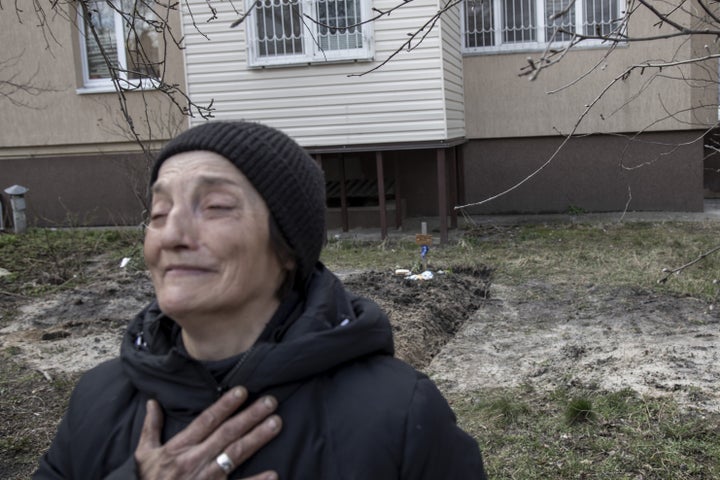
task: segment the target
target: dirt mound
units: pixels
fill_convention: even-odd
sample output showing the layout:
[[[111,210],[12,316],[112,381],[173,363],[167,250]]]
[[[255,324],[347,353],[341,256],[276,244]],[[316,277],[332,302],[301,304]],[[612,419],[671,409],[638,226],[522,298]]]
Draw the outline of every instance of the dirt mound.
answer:
[[[0,347],[12,351],[17,359],[46,374],[53,370],[68,372],[82,372],[104,360],[117,356],[121,337],[129,320],[154,297],[148,274],[141,272],[133,272],[112,268],[104,275],[104,279],[95,281],[89,285],[64,291],[28,302],[18,302],[12,319],[0,332]]]
[[[567,285],[538,281],[521,285],[490,285],[490,271],[480,269],[437,273],[430,281],[411,281],[387,271],[346,272],[340,275],[349,290],[374,300],[388,314],[394,331],[397,356],[430,373],[445,391],[463,391],[530,384],[539,389],[580,385],[612,390],[629,388],[646,395],[671,394],[689,406],[720,412],[719,312],[698,299],[672,297],[644,291],[593,286]],[[53,371],[80,372],[117,355],[120,340],[128,320],[152,298],[152,287],[146,273],[113,270],[104,280],[19,305],[12,321],[0,330],[0,347],[36,370],[54,376]]]
[[[152,299],[153,291],[148,275],[143,272],[128,272],[114,267],[100,280],[81,288],[76,288],[18,305],[14,320],[0,330],[0,347],[12,349],[17,359],[46,374],[54,370],[69,372],[82,372],[102,361],[117,356],[120,340],[128,321]],[[397,355],[417,367],[425,367],[442,347],[481,304],[487,290],[489,270],[465,270],[438,274],[429,281],[412,281],[396,276],[391,272],[348,272],[341,276],[350,290],[374,300],[387,312],[393,326]]]
[[[397,356],[418,368],[424,368],[449,340],[455,335],[459,328],[481,305],[489,287],[490,270],[469,269],[468,270],[438,273],[430,280],[409,280],[392,272],[369,271],[346,277],[344,281],[347,288],[355,293],[372,299],[387,313],[393,328]]]
[[[397,355],[428,373],[446,393],[481,391],[523,385],[549,390],[575,386],[611,390],[631,389],[648,396],[670,395],[689,409],[720,412],[719,312],[703,301],[638,290],[537,280],[520,284],[490,284],[491,271],[481,269],[436,273],[431,281],[409,281],[388,271],[339,272],[349,290],[375,300],[388,315],[394,330]],[[147,273],[120,270],[115,263],[107,263],[90,284],[32,300],[0,293],[0,358],[11,371],[0,390],[14,392],[0,401],[6,418],[0,436],[9,438],[0,448],[0,478],[25,478],[52,437],[68,393],[81,372],[106,359],[116,356],[125,325],[154,295]]]
[[[671,394],[688,406],[720,412],[720,366],[718,362],[720,313],[698,299],[672,297],[644,291],[585,285],[568,285],[536,281],[521,285],[492,285],[489,270],[478,269],[438,273],[429,281],[411,281],[387,271],[344,272],[340,275],[349,290],[374,300],[387,313],[393,326],[397,356],[426,371],[447,391],[464,391],[529,384],[546,389],[578,385],[614,390],[629,388],[646,395]],[[152,298],[152,287],[146,273],[113,270],[102,281],[18,305],[13,320],[0,330],[0,347],[13,353],[14,358],[49,376],[53,371],[80,372],[117,355],[120,340],[128,320]]]
[[[533,282],[521,285],[493,285],[490,297],[433,361],[427,370],[445,391],[469,391],[524,385],[550,390],[564,387],[581,386],[613,391],[629,388],[644,395],[657,396],[670,395],[687,407],[720,412],[719,312],[708,304],[693,298],[664,295],[639,290]]]

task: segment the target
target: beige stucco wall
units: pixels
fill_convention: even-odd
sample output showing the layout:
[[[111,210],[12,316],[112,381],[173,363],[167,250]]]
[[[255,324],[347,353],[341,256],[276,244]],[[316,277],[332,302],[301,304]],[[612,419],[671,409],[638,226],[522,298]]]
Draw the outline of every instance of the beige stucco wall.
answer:
[[[717,120],[717,85],[706,80],[694,81],[699,78],[708,79],[716,75],[716,64],[664,68],[662,72],[655,70],[635,70],[625,79],[620,78],[629,67],[650,60],[672,61],[689,57],[707,44],[716,51],[718,46],[697,36],[691,42],[683,36],[671,39],[625,44],[611,51],[604,47],[581,49],[569,52],[560,62],[541,72],[535,81],[529,81],[527,76],[519,76],[529,57],[538,58],[539,52],[486,55],[465,55],[464,62],[466,128],[468,138],[492,138],[567,134],[573,132],[582,134],[593,133],[682,130],[702,128]],[[630,36],[639,36],[670,32],[669,27],[652,27],[657,20],[645,9],[638,9],[630,24]],[[698,109],[699,104],[710,108]],[[593,106],[586,113],[587,105]]]
[[[18,105],[0,95],[0,158],[14,158],[41,155],[65,155],[137,150],[128,133],[127,123],[119,112],[117,94],[113,92],[106,93],[78,94],[77,89],[82,86],[78,34],[72,22],[76,20],[75,13],[61,1],[59,14],[54,14],[46,3],[41,2],[48,14],[45,18],[48,24],[42,29],[32,7],[23,5],[18,19],[12,4],[6,6],[0,18],[0,63],[0,78],[38,87],[43,90],[35,96],[20,92],[12,97]],[[164,96],[155,91],[145,93],[127,92],[126,97],[136,127],[143,139],[167,139],[187,122]],[[184,86],[181,52],[172,46],[168,48],[169,57],[166,81]],[[177,12],[171,12],[176,36],[180,39],[179,18]],[[152,126],[151,131],[143,126],[146,112]]]

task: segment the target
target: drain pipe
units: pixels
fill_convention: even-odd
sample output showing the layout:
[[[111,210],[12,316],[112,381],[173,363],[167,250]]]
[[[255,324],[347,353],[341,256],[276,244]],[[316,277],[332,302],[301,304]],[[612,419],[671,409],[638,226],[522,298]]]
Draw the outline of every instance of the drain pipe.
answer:
[[[26,216],[25,212],[26,208],[25,195],[29,190],[28,188],[18,185],[14,185],[4,190],[10,197],[10,201],[13,217],[14,233],[19,234],[26,232]]]

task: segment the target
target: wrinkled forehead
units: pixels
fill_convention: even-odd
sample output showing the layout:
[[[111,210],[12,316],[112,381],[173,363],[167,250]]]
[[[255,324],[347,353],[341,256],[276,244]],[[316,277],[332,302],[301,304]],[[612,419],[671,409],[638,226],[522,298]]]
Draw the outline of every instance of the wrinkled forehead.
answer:
[[[176,154],[166,159],[160,167],[157,178],[151,188],[151,193],[155,195],[179,189],[180,193],[197,189],[227,186],[231,188],[235,187],[242,190],[251,199],[263,200],[260,195],[248,179],[235,165],[222,155],[209,151],[189,151]]]
[[[231,176],[236,173],[244,177],[244,176],[228,159],[217,153],[209,151],[200,150],[183,152],[170,156],[160,165],[155,183],[161,180],[175,177],[192,178],[211,173]]]

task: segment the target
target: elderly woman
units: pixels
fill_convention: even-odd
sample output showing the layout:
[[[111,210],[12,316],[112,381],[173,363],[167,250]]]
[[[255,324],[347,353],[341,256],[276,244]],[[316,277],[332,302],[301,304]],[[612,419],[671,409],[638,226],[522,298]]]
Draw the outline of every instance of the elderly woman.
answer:
[[[348,479],[485,479],[482,461],[476,442],[456,426],[454,415],[430,379],[393,357],[392,332],[387,318],[373,302],[353,295],[318,261],[324,238],[324,180],[321,170],[302,148],[280,131],[259,124],[242,122],[211,122],[188,130],[169,142],[159,155],[151,176],[152,204],[144,251],[157,299],[133,319],[122,342],[120,358],[98,366],[80,379],[52,446],[42,460],[34,478],[157,478]]]

